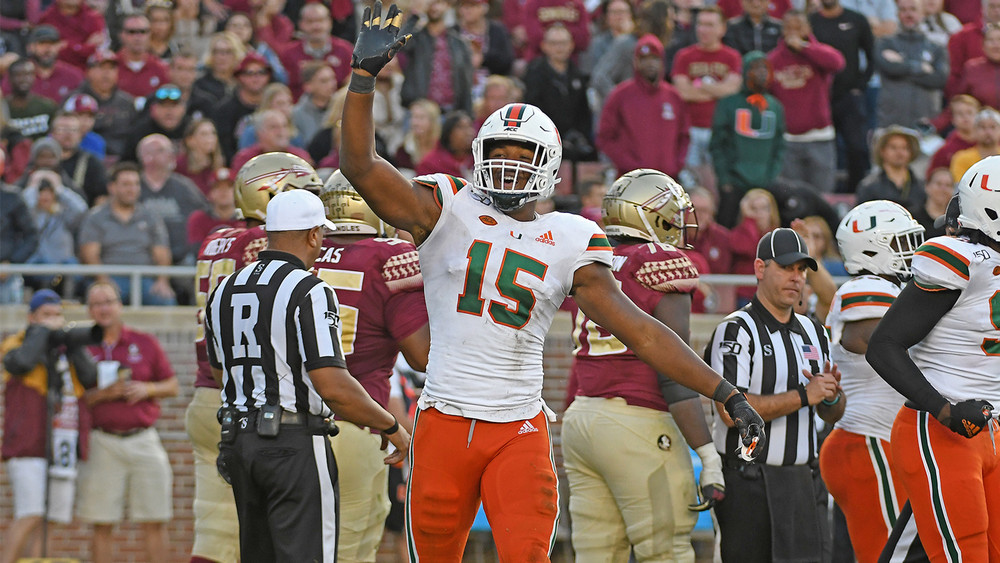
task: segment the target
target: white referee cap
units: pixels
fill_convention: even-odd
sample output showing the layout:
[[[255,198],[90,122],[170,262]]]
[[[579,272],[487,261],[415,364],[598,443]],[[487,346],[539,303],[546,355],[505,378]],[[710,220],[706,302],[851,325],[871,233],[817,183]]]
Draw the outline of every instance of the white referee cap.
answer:
[[[293,189],[276,194],[267,205],[265,230],[271,232],[308,230],[318,226],[324,226],[331,231],[336,231],[336,226],[326,216],[325,209],[321,199],[316,195],[306,190],[300,189]]]

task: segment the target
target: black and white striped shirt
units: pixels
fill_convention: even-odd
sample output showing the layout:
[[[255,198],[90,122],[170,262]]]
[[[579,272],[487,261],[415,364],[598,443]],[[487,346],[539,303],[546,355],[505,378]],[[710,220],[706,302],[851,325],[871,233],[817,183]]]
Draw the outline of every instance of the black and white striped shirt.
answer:
[[[821,372],[825,361],[829,360],[829,343],[825,328],[816,321],[802,315],[795,314],[787,325],[776,320],[755,297],[750,304],[728,316],[716,329],[705,353],[705,360],[728,381],[744,392],[761,395],[771,395],[796,390],[799,384],[808,384],[803,368],[814,374]],[[766,445],[758,460],[769,465],[799,465],[814,461],[817,455],[814,407],[807,407],[765,423]],[[737,430],[717,423],[712,434],[716,448],[724,455],[733,455],[738,449],[739,439]]]
[[[213,367],[223,370],[223,403],[243,411],[267,404],[280,404],[285,410],[327,416],[332,413],[317,393],[308,375],[309,370],[324,367],[346,367],[340,340],[340,322],[337,299],[332,288],[306,270],[301,260],[291,254],[272,250],[260,252],[259,261],[247,265],[224,279],[213,292],[206,307],[205,325],[209,359]]]

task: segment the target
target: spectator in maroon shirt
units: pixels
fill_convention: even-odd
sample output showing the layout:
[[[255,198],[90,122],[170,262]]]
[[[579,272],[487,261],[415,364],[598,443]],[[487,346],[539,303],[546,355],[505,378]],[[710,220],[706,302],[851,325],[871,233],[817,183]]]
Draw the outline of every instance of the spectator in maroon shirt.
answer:
[[[530,60],[539,54],[545,30],[555,24],[560,23],[570,31],[573,38],[575,54],[585,51],[590,42],[589,21],[589,14],[582,0],[525,0],[523,18],[526,34],[526,42],[524,51],[522,55],[525,59]]]
[[[350,72],[350,64],[354,46],[341,38],[331,36],[332,22],[329,9],[321,3],[309,3],[302,8],[299,18],[299,27],[302,39],[291,43],[280,55],[281,62],[288,74],[288,84],[296,101],[301,94],[302,88],[300,75],[302,63],[311,60],[325,60],[335,71],[339,85],[343,84]]]
[[[944,10],[949,13],[955,16],[960,20],[962,24],[968,24],[977,22],[981,19],[982,9],[981,3],[974,0],[944,0]]]
[[[969,94],[985,106],[996,108],[1000,107],[1000,24],[987,24],[983,39],[982,47],[983,55],[966,62],[962,73],[962,80],[958,89],[958,93]]]
[[[950,75],[945,88],[945,96],[949,98],[961,92],[960,88],[964,74],[964,66],[966,62],[977,57],[983,56],[983,41],[987,24],[1000,24],[1000,0],[982,0],[982,19],[968,24],[950,38],[948,45],[950,64]]]
[[[219,140],[214,123],[209,118],[200,118],[192,121],[186,129],[180,151],[178,154],[175,172],[188,178],[208,197],[213,184],[217,178],[217,170],[224,169],[224,159],[219,144]]]
[[[717,5],[727,19],[732,19],[740,16],[743,12],[743,7],[740,0],[718,0]],[[767,5],[767,13],[769,16],[780,20],[788,10],[792,8],[790,0],[768,0]]]
[[[28,38],[27,55],[35,64],[35,80],[32,93],[49,99],[58,104],[62,102],[74,90],[83,82],[83,73],[79,68],[57,59],[63,44],[59,32],[56,28],[50,25],[40,25],[33,29]],[[5,95],[10,95],[9,77],[4,77],[2,89]]]
[[[957,152],[972,147],[976,144],[974,129],[975,118],[981,107],[979,101],[968,95],[961,94],[952,98],[948,108],[951,118],[952,130],[947,136],[944,143],[933,155],[928,166],[928,178],[930,171],[940,168],[949,168],[952,156]]]
[[[199,209],[191,213],[187,223],[188,244],[195,249],[199,248],[203,241],[209,234],[222,227],[240,227],[246,224],[237,217],[235,203],[233,178],[227,168],[221,168],[212,172],[212,178],[207,195],[210,208],[206,210]]]
[[[37,24],[49,24],[57,29],[65,43],[60,52],[60,59],[79,68],[85,68],[88,57],[96,51],[106,40],[106,27],[104,17],[97,11],[88,6],[83,0],[55,0],[42,14]]]
[[[277,53],[282,53],[293,41],[293,35],[295,31],[295,27],[291,20],[281,12],[285,6],[285,0],[262,0],[255,8],[253,16],[253,28],[256,39],[265,43]]]
[[[234,178],[242,166],[253,157],[270,152],[287,152],[300,157],[312,164],[312,159],[306,151],[290,144],[292,129],[289,119],[281,110],[263,110],[255,115],[254,123],[257,134],[257,142],[250,146],[237,152],[233,157],[230,169]]]
[[[140,13],[128,15],[124,20],[120,36],[122,47],[118,52],[119,68],[119,88],[138,99],[144,100],[161,85],[169,82],[168,69],[158,58],[149,51],[150,24],[146,16]]]
[[[441,131],[441,138],[436,149],[423,158],[416,168],[416,175],[440,173],[461,177],[471,177],[473,162],[473,156],[471,146],[475,131],[471,117],[462,111],[453,111],[445,116]]]
[[[742,81],[741,76],[742,58],[739,52],[721,43],[726,31],[726,23],[720,10],[716,7],[702,9],[697,15],[695,29],[697,43],[678,51],[673,62],[672,73],[673,83],[681,97],[687,104],[691,120],[690,143],[685,164],[687,168],[698,175],[701,184],[712,189],[715,185],[715,177],[708,148],[711,135],[712,122],[716,101],[739,91]]]

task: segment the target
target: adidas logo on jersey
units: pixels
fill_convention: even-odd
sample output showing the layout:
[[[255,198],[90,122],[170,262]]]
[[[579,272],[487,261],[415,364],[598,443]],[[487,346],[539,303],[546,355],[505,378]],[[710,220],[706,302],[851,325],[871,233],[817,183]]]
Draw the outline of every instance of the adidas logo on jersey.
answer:
[[[529,421],[525,421],[520,429],[518,433],[520,435],[540,431]]]
[[[547,231],[535,239],[536,241],[553,246],[555,246],[555,244],[551,231]]]

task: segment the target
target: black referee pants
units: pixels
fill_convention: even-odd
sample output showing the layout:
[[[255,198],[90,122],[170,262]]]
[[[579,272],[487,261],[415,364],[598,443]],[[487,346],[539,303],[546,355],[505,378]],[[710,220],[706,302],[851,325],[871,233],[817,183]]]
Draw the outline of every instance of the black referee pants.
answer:
[[[738,467],[724,463],[723,472],[726,488],[724,500],[714,507],[721,531],[720,552],[723,563],[769,563],[794,561],[816,563],[829,560],[830,544],[826,522],[826,502],[828,494],[817,469],[802,481],[771,479],[767,483],[762,472],[768,470],[760,464]],[[808,473],[809,467],[797,466]]]
[[[263,438],[257,435],[252,427],[239,432],[233,444],[220,444],[220,460],[231,480],[239,519],[241,563],[273,563],[335,562],[339,524],[339,495],[337,466],[327,434],[317,435],[307,428],[282,426],[276,438]]]

